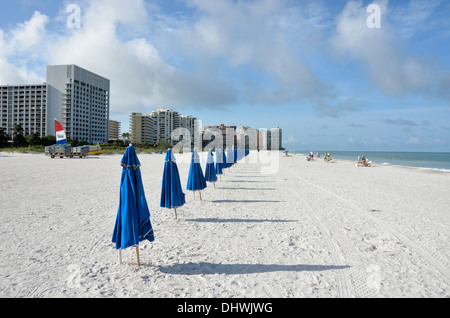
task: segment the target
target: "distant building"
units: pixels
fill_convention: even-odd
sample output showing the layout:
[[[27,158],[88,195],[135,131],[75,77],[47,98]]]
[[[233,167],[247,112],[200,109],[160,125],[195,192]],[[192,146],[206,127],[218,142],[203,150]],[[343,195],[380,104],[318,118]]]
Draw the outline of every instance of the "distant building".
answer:
[[[218,142],[218,147],[229,148],[236,146],[236,132],[237,126],[226,126],[223,124],[221,124],[217,126],[206,126],[203,132],[202,131],[203,137],[203,145],[209,144],[213,140],[221,135],[222,136],[222,140]]]
[[[109,140],[118,140],[120,137],[121,127],[121,123],[115,120],[111,120],[110,118],[109,123]]]
[[[237,144],[239,148],[245,147],[247,149],[258,150],[282,150],[282,129],[278,128],[268,129],[259,129],[259,130],[249,127],[239,126],[237,134]]]
[[[134,143],[148,143],[155,144],[163,140],[173,147],[174,143],[172,139],[172,134],[176,129],[181,128],[187,129],[191,135],[191,144],[193,144],[196,118],[189,115],[181,115],[177,112],[171,109],[158,109],[149,114],[144,115],[141,113],[132,113],[130,119],[131,141]]]
[[[260,129],[259,132],[258,140],[259,145],[258,145],[260,150],[282,150],[282,130],[279,128],[274,128],[270,129]]]
[[[246,149],[257,150],[259,147],[259,131],[256,129],[249,127],[239,126],[237,132],[237,137],[236,135],[237,143],[237,147],[241,149]]]
[[[141,113],[132,113],[130,117],[130,137],[132,143],[149,143],[156,144],[156,138],[153,133],[153,129],[154,125],[152,123],[152,118],[148,115],[144,115]]]
[[[110,81],[98,75],[74,65],[56,65],[47,67],[47,79],[46,83],[35,85],[31,84],[27,85],[0,86],[0,125],[12,138],[12,129],[15,124],[20,124],[24,130],[25,135],[35,133],[41,137],[48,135],[55,135],[55,119],[61,122],[68,138],[80,141],[86,141],[90,143],[107,142],[109,138],[109,121]]]

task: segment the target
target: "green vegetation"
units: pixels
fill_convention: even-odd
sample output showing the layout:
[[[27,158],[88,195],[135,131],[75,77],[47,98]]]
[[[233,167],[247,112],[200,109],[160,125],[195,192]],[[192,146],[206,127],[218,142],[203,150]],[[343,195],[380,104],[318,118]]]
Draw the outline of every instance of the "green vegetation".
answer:
[[[36,134],[34,133],[28,136],[24,136],[24,131],[21,125],[15,124],[13,131],[13,143],[8,142],[10,138],[4,129],[0,127],[0,152],[6,152],[13,153],[11,152],[28,153],[45,153],[45,146],[50,146],[56,144],[56,137],[52,136],[46,136],[41,138]],[[165,140],[161,140],[156,144],[151,144],[147,143],[139,144],[135,144],[136,152],[140,154],[164,153],[170,146]],[[100,145],[102,154],[123,154],[129,144],[119,140],[108,142]],[[85,141],[68,140],[68,142],[72,147],[76,147],[90,144]],[[122,136],[128,138],[131,136],[127,133]]]

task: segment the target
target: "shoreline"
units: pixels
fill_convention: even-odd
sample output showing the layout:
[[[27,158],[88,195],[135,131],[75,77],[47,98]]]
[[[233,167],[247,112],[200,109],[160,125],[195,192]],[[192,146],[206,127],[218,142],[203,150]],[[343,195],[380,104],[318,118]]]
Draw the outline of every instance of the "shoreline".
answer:
[[[373,162],[372,160],[372,167],[390,167],[388,166],[410,169],[415,169],[427,171],[431,172],[442,173],[447,174],[445,173],[450,173],[450,169],[441,168],[423,167],[404,165],[399,164],[383,163]],[[338,162],[341,161],[355,164],[357,160],[343,159],[335,159],[337,163]],[[294,155],[304,156],[302,157],[307,157],[307,154],[303,154],[297,153]],[[314,161],[320,160],[318,161],[323,161],[323,158],[317,159],[315,156]],[[364,167],[359,167],[362,168]]]

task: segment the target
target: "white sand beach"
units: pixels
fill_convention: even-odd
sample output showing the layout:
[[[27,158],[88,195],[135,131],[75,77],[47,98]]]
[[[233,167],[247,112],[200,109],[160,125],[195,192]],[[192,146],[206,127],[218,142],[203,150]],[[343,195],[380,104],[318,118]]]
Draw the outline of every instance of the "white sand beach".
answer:
[[[153,243],[143,242],[140,247],[141,266],[137,268],[135,249],[123,251],[123,265],[118,263],[118,253],[111,242],[118,206],[121,169],[119,155],[92,157],[81,159],[51,159],[43,155],[0,153],[0,242],[0,297],[12,298],[83,297],[142,297],[157,298],[180,297],[266,298],[427,297],[450,297],[450,173],[375,164],[369,168],[356,168],[352,162],[338,161],[332,164],[321,161],[307,162],[302,154],[284,157],[278,152],[275,173],[263,173],[265,164],[256,161],[254,151],[250,158],[227,171],[215,188],[210,184],[202,194],[202,200],[185,190],[187,204],[178,210],[178,221],[173,211],[159,207],[164,155],[139,155],[143,180],[156,239]],[[188,160],[179,160],[178,165],[183,187],[186,187],[189,165]]]

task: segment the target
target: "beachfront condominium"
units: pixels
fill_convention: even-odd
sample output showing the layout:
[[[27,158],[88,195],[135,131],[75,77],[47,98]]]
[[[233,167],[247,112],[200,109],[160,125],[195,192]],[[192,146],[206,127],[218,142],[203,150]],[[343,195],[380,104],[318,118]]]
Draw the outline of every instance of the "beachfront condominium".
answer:
[[[221,124],[217,126],[206,126],[203,132],[202,131],[203,146],[206,146],[206,144],[210,144],[212,140],[216,140],[216,138],[221,138],[214,142],[215,146],[226,148],[230,148],[236,145],[236,132],[237,126],[228,126]]]
[[[4,129],[7,134],[12,138],[13,134],[13,129],[15,124],[20,124],[24,131],[24,135],[31,135],[33,132],[42,138],[46,135],[46,122],[47,84],[41,84],[39,85],[34,85],[0,86],[0,127]]]
[[[110,81],[98,75],[74,65],[56,65],[47,67],[47,78],[46,83],[34,85],[15,85],[0,86],[0,127],[5,129],[12,138],[14,124],[20,124],[24,130],[25,136],[34,133],[41,137],[48,135],[56,136],[55,127],[55,119],[61,122],[68,138],[80,141],[86,141],[90,143],[103,142],[108,142],[109,136],[109,117]]]
[[[179,128],[186,128],[191,135],[191,141],[193,141],[194,133],[194,125],[196,118],[189,115],[181,115],[177,112],[171,109],[158,109],[149,114],[135,113],[131,114],[130,119],[131,141],[134,143],[144,143],[155,144],[161,142],[165,142],[172,146],[174,145],[174,141],[172,139],[172,135],[173,131]]]
[[[282,150],[282,129],[280,128],[274,128],[270,129],[259,129],[258,138],[258,145],[260,150]]]
[[[109,140],[118,140],[120,137],[121,127],[121,123],[118,121],[109,119]]]

